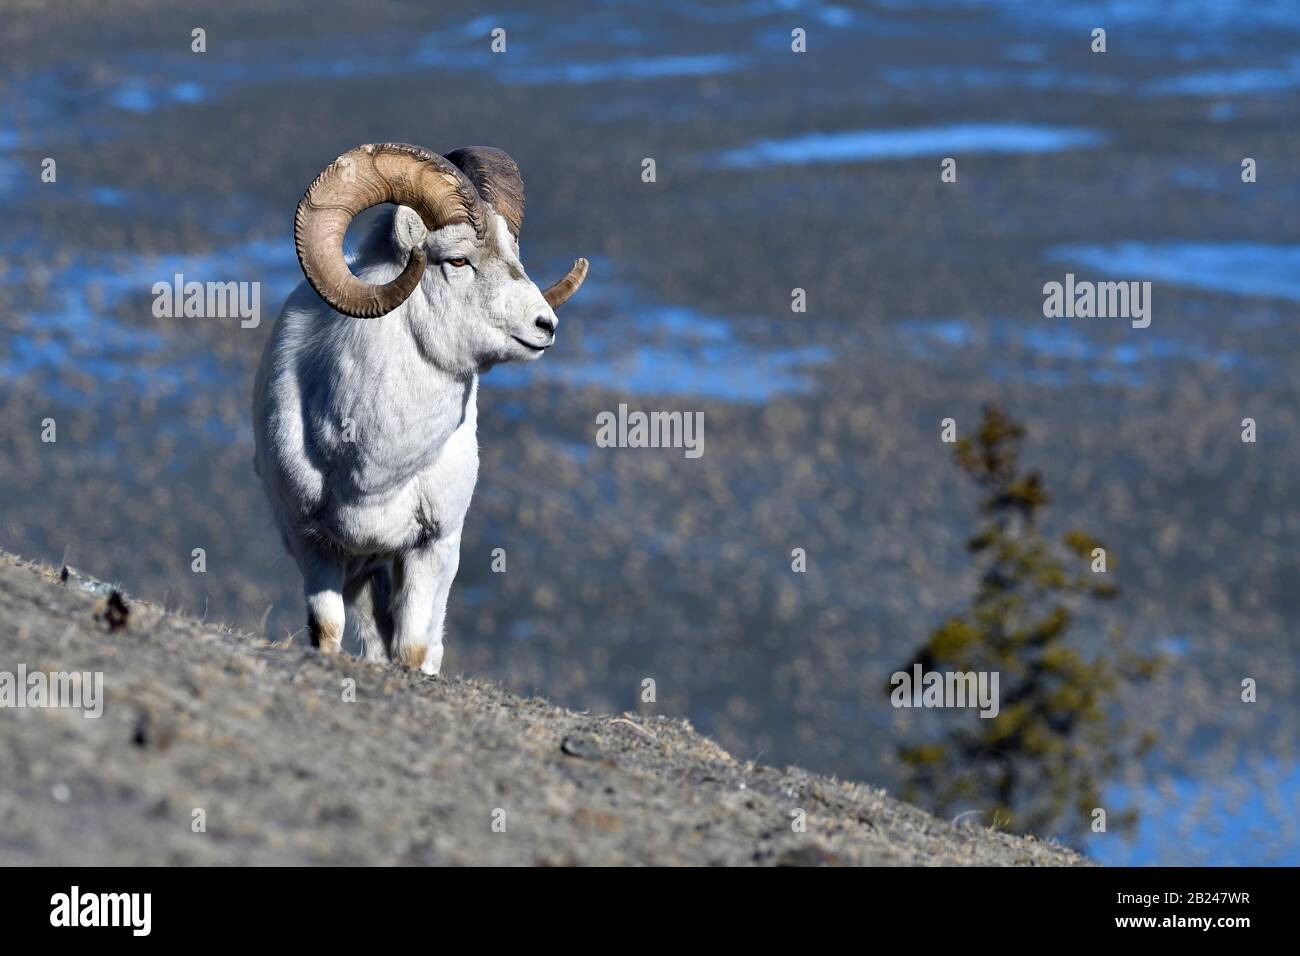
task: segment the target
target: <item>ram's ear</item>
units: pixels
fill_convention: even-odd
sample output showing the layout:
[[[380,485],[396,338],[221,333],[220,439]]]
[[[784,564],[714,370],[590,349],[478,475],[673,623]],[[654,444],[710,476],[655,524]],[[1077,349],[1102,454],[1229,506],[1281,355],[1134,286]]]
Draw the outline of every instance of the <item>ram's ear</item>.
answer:
[[[423,244],[427,238],[428,232],[418,213],[412,208],[405,206],[398,206],[393,217],[393,244],[400,252],[405,253]]]

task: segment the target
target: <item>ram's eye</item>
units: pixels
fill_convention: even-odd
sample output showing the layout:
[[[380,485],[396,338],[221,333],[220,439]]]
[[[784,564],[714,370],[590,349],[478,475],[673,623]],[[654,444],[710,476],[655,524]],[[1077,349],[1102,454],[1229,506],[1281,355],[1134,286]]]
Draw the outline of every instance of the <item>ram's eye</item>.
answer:
[[[451,266],[459,268],[468,265],[468,260],[463,257],[456,257],[445,260]]]

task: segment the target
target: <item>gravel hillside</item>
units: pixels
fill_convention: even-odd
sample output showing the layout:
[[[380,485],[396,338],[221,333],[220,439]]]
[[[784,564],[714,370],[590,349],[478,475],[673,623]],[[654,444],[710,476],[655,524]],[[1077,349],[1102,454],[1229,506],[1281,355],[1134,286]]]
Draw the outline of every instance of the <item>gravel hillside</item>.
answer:
[[[126,598],[125,621],[116,601],[79,587],[79,580],[0,552],[0,672],[102,672],[104,713],[96,720],[73,708],[0,708],[0,864],[898,864],[1077,865],[1086,861],[1065,848],[982,829],[949,825],[870,786],[738,761],[682,721],[663,717],[578,714],[470,678],[424,678],[347,658],[326,659],[300,644],[279,645]],[[806,812],[806,833],[791,827],[798,808]]]

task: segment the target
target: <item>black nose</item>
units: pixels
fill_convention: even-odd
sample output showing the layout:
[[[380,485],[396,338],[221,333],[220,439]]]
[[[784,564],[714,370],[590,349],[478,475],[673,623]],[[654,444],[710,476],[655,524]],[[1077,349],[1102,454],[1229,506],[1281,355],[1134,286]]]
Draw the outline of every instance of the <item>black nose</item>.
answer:
[[[555,330],[556,324],[554,319],[548,316],[540,316],[535,319],[535,325],[547,333],[553,335]]]

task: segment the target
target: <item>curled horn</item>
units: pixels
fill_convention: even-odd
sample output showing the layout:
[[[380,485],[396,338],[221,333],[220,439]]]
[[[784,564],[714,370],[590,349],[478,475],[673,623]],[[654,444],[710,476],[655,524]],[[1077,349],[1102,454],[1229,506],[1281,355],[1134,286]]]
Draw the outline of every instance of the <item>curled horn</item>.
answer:
[[[517,163],[505,151],[492,147],[466,147],[447,153],[447,159],[464,173],[487,204],[505,219],[509,229],[516,239],[520,236],[524,212],[524,187]],[[543,291],[543,295],[551,309],[558,308],[576,292],[585,279],[589,265],[585,258],[580,258],[563,278]]]
[[[385,202],[413,208],[430,231],[455,223],[469,223],[481,237],[486,224],[479,193],[467,177],[448,160],[421,147],[398,143],[360,145],[341,156],[322,171],[299,202],[295,218],[295,244],[304,275],[323,300],[340,313],[359,318],[382,317],[402,304],[419,284],[426,265],[426,255],[420,246],[412,250],[405,268],[394,280],[378,286],[361,281],[350,272],[343,255],[343,240],[350,221],[362,210]]]
[[[447,153],[446,159],[461,170],[474,186],[483,200],[496,212],[504,217],[512,234],[518,239],[521,231],[524,211],[524,187],[517,163],[505,151],[492,147],[466,147]]]

